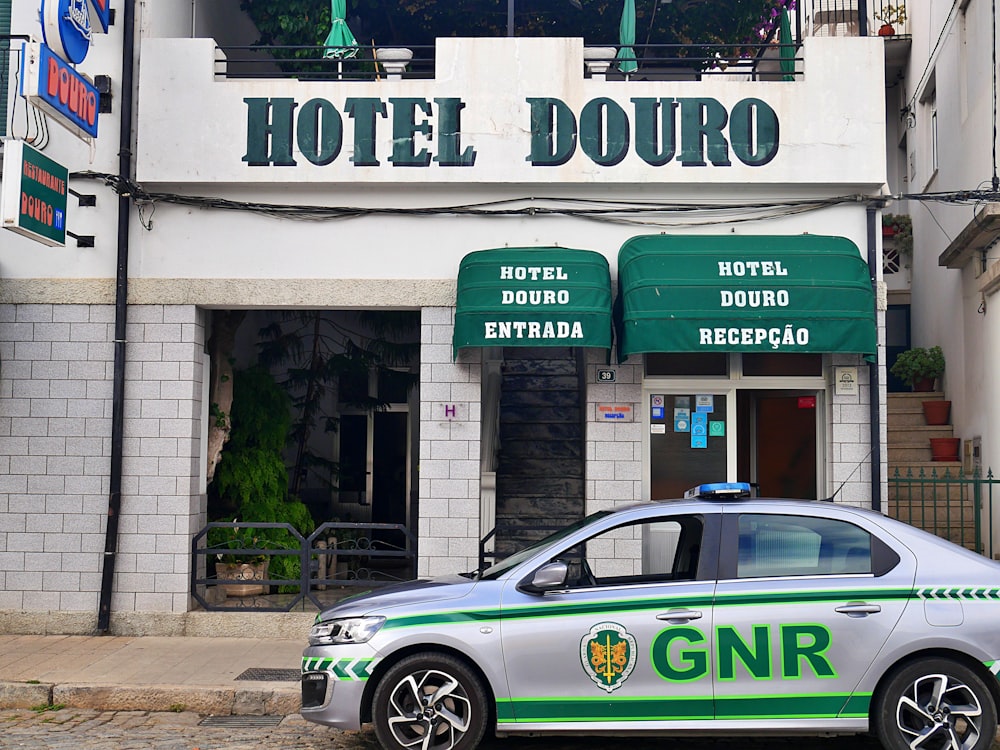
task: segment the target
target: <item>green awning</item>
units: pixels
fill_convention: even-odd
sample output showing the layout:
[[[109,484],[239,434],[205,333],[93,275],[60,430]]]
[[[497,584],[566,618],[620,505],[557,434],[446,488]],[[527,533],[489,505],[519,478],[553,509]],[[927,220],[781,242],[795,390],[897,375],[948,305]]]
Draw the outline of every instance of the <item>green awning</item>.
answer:
[[[610,348],[612,339],[612,298],[609,267],[605,256],[593,251],[551,247],[533,248],[503,248],[471,252],[461,261],[457,283],[457,297],[453,345],[455,355],[463,347],[492,346],[561,346]]]
[[[615,308],[620,362],[632,354],[647,352],[842,352],[872,355],[877,349],[874,298],[868,266],[856,245],[846,238],[814,235],[772,236],[689,236],[653,235],[632,238],[621,247],[618,263],[619,293]]]

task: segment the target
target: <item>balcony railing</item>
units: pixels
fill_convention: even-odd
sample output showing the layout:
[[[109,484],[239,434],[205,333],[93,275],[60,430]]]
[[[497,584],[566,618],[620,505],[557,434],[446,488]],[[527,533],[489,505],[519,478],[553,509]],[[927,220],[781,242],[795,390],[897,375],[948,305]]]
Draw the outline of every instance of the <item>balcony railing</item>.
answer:
[[[620,58],[606,66],[592,65],[588,55],[602,54],[606,63],[608,49],[617,52],[618,44],[597,45],[588,43],[581,75],[624,81],[700,80],[718,76],[755,81],[787,81],[802,76],[801,42],[805,36],[879,36],[887,18],[895,36],[905,36],[908,31],[905,0],[801,0],[791,19],[792,43],[779,44],[777,27],[772,28],[769,36],[754,44],[699,44],[693,45],[637,44],[632,46],[638,70],[626,74],[619,70]],[[227,46],[217,48],[216,77],[220,79],[286,78],[307,81],[370,81],[390,78],[433,79],[435,67],[435,46],[407,46],[411,56],[401,67],[388,60],[402,49],[361,45],[353,48],[331,48],[320,46]]]
[[[811,36],[874,36],[888,34],[883,28],[886,24],[892,27],[891,36],[908,36],[905,0],[811,0],[804,18],[805,34]]]
[[[633,45],[634,57],[609,60],[604,56],[606,72],[599,74],[608,80],[696,80],[717,76],[738,77],[744,80],[788,80],[801,75],[801,71],[784,70],[781,63],[801,69],[801,52],[799,43],[781,44],[774,40],[768,43],[733,45],[712,44],[696,45]],[[370,81],[398,77],[406,79],[433,79],[435,47],[411,47],[412,57],[397,74],[383,58],[389,55],[388,49],[360,45],[352,58],[324,57],[328,48],[320,46],[229,46],[217,48],[216,79],[286,78],[307,81]],[[581,75],[594,76],[594,55],[606,55],[606,50],[617,51],[617,46],[586,47]],[[627,74],[619,71],[618,64],[626,61],[634,61],[639,69]]]

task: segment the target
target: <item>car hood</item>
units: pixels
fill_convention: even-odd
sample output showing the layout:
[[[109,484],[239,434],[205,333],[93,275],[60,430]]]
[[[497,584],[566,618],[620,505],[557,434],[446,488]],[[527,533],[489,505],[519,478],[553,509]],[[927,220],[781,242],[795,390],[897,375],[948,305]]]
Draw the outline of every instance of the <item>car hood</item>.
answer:
[[[371,614],[376,614],[387,609],[414,604],[423,604],[460,598],[468,594],[476,586],[476,581],[457,575],[451,575],[432,578],[422,579],[392,585],[352,596],[325,610],[318,617],[318,621]]]

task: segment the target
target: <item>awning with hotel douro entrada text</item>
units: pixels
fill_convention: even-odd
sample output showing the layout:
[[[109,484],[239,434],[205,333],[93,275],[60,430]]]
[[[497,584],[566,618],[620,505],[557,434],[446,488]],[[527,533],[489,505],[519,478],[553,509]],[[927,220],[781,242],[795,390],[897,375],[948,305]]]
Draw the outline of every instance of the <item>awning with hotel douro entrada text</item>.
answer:
[[[612,295],[608,262],[604,256],[594,251],[551,247],[505,248],[476,251],[464,256],[459,268],[453,345],[455,355],[464,347],[515,346],[520,347],[596,347],[610,349],[612,340]]]
[[[647,352],[838,352],[871,355],[877,350],[874,298],[868,266],[857,246],[847,238],[804,234],[787,236],[712,236],[654,235],[631,238],[620,248],[618,263],[619,294],[615,309],[619,361],[624,361],[631,354]]]

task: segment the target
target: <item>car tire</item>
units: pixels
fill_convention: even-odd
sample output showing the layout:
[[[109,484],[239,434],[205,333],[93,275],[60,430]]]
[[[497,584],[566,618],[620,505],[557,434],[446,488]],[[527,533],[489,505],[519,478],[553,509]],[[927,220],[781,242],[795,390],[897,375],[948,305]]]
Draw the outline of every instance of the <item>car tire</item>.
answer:
[[[997,728],[997,709],[991,693],[983,680],[970,669],[957,661],[941,658],[933,658],[911,663],[898,670],[889,680],[880,694],[875,714],[878,738],[887,750],[954,748],[958,750],[987,750],[993,742]]]
[[[379,681],[373,697],[372,717],[376,735],[381,745],[388,750],[408,750],[417,747],[427,750],[471,750],[477,746],[484,734],[489,714],[486,693],[480,680],[465,663],[447,654],[419,653],[405,658],[391,667]],[[425,745],[423,740],[431,733],[431,741]]]

